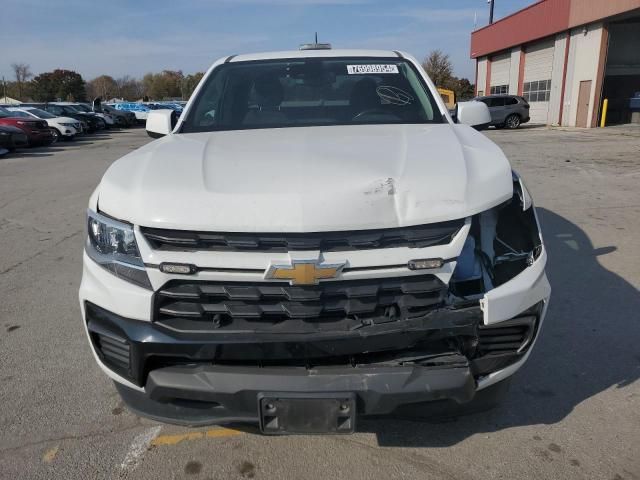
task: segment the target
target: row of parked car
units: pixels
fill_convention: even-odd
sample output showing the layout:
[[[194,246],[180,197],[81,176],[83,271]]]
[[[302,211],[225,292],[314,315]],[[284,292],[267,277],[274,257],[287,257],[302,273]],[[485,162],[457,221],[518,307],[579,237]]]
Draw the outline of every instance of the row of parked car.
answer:
[[[149,111],[156,109],[171,109],[181,114],[184,103],[152,103],[126,102],[103,104],[98,99],[92,103],[67,102],[27,103],[0,106],[0,156],[19,148],[49,145],[61,140],[72,140],[77,136],[115,127],[126,128],[145,122]]]
[[[160,109],[168,109],[176,111],[179,116],[187,102],[121,102],[117,103],[109,104],[109,107],[122,112],[129,112],[133,113],[139,122],[145,122],[150,111]]]

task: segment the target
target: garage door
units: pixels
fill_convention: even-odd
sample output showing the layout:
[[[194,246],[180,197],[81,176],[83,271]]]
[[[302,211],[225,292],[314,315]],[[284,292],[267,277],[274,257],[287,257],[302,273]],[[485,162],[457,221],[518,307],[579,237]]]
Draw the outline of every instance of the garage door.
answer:
[[[509,81],[511,57],[510,53],[493,57],[491,61],[491,77],[490,81],[491,89],[490,94],[504,94],[509,93]]]
[[[551,78],[553,66],[554,46],[554,41],[550,40],[527,47],[525,54],[525,61],[523,91],[523,95],[530,105],[530,114],[532,123],[548,123],[549,103],[551,84]]]

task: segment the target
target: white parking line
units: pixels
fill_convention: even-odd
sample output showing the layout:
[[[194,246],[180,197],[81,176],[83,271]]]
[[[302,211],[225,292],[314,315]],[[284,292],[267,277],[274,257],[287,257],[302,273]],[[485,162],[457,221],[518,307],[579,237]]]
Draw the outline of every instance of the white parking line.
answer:
[[[131,471],[137,467],[151,443],[159,433],[162,427],[160,426],[156,426],[136,436],[133,440],[121,465],[121,469]]]

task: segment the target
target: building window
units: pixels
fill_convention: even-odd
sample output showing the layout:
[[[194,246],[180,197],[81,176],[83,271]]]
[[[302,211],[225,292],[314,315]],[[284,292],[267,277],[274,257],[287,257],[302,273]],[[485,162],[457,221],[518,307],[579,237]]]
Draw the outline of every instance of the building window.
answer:
[[[541,80],[539,81],[525,82],[523,86],[523,96],[526,101],[531,102],[545,102],[549,101],[550,96],[551,80]]]
[[[509,85],[498,85],[496,86],[491,86],[490,89],[490,93],[493,94],[508,94]]]
[[[479,90],[478,93],[478,95],[479,97],[484,96],[484,92],[483,90]]]

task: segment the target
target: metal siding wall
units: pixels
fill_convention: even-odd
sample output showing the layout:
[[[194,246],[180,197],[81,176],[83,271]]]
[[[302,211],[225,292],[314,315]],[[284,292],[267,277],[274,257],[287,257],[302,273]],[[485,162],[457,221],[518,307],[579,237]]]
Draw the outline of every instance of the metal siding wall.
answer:
[[[569,27],[574,27],[594,22],[616,15],[636,9],[640,9],[640,0],[571,0],[569,19]]]
[[[571,33],[570,57],[568,69],[565,97],[565,115],[562,122],[569,126],[576,126],[577,107],[580,81],[592,80],[592,91],[590,97],[590,112],[587,123],[589,125],[591,121],[591,111],[594,105],[597,74],[599,62],[599,54],[602,35],[602,24],[593,24],[586,27],[586,35],[583,27],[576,28]]]
[[[566,33],[556,35],[554,51],[553,66],[551,80],[551,87],[549,107],[547,122],[549,124],[555,125],[559,124],[561,105],[562,84],[566,42]]]
[[[486,57],[477,60],[477,84],[476,91],[479,96],[481,91],[484,95],[486,81],[487,69],[487,62]]]
[[[539,80],[550,80],[552,77],[555,41],[553,40],[547,40],[531,45],[526,48],[525,57],[524,83]],[[549,101],[536,101],[530,103],[531,123],[548,123]]]
[[[471,57],[475,58],[540,39],[568,30],[571,0],[541,0],[520,11],[499,20],[492,24],[472,32],[471,37]],[[606,2],[611,0],[596,0]]]
[[[570,38],[569,51],[567,65],[567,72],[565,84],[565,94],[563,107],[563,117],[562,126],[568,126],[575,125],[575,111],[571,119],[573,103],[572,101],[573,95],[574,76],[577,50],[574,37],[575,33],[570,31]]]
[[[516,95],[518,94],[518,86],[519,76],[520,62],[521,48],[513,48],[510,54],[510,62],[509,85],[509,94]]]
[[[491,86],[504,85],[509,85],[510,77],[510,69],[511,53],[500,55],[492,57],[491,75],[490,84]]]

